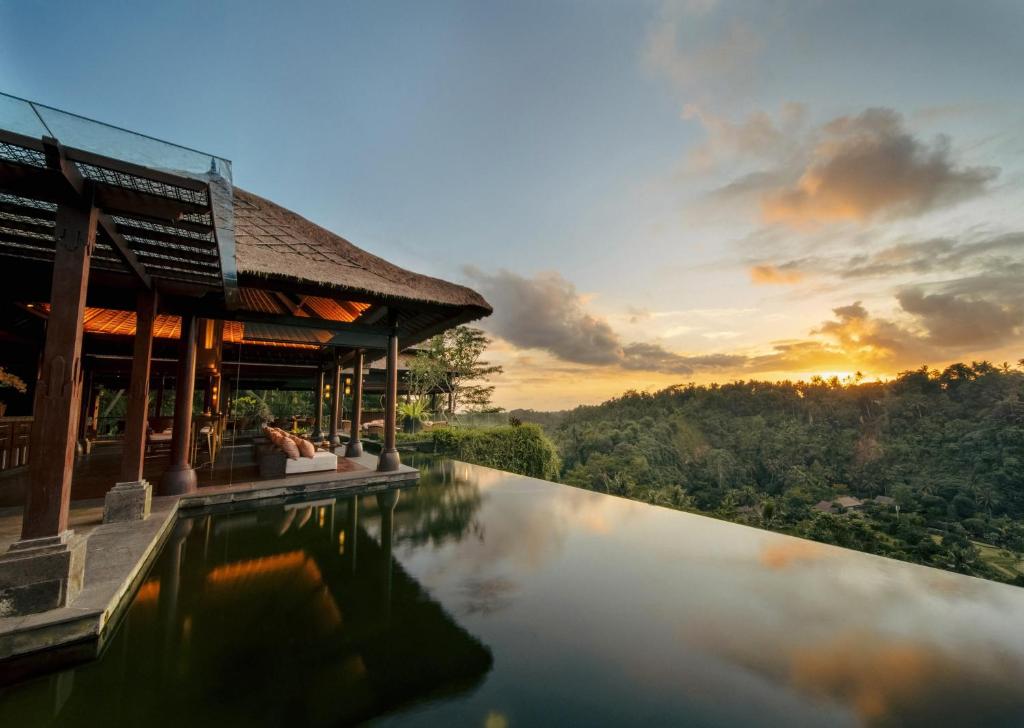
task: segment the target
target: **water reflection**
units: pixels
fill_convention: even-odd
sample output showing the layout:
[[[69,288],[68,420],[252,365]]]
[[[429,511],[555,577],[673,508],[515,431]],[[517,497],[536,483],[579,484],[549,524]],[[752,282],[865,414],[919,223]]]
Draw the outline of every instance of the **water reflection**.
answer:
[[[169,725],[199,718],[202,724],[242,725],[334,725],[358,722],[425,699],[448,696],[472,689],[493,665],[490,650],[453,620],[391,556],[397,490],[363,498],[299,503],[236,514],[208,516],[179,521],[104,656],[92,664],[0,692],[0,725]]]
[[[424,463],[421,485],[399,493],[302,503],[182,521],[176,529],[104,657],[95,663],[0,694],[0,725],[45,725],[45,715],[62,725],[177,723],[189,715],[229,725],[332,725],[369,720],[379,725],[650,724],[725,725],[1024,725],[1024,590],[790,538],[754,529],[453,462]]]

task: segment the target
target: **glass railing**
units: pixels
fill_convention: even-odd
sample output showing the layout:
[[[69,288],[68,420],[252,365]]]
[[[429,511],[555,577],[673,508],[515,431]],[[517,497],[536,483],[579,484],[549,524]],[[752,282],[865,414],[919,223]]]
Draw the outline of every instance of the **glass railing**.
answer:
[[[212,173],[232,182],[232,166],[229,160],[60,110],[16,97],[0,93],[0,128],[26,136],[37,138],[52,136],[66,146],[125,161],[157,170],[204,177]]]

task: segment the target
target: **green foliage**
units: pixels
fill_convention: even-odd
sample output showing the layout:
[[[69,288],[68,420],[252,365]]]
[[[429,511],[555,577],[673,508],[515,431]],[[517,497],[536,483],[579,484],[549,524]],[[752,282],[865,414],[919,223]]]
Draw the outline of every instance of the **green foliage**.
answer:
[[[457,326],[431,338],[408,364],[408,383],[414,393],[425,394],[435,388],[440,388],[449,393],[447,411],[450,416],[462,409],[466,411],[494,411],[490,401],[494,387],[485,383],[491,376],[502,373],[502,367],[490,364],[480,358],[490,342],[481,330],[465,326]]]
[[[424,421],[427,417],[427,402],[419,398],[414,398],[407,402],[399,402],[397,408],[398,415],[404,420]]]
[[[563,458],[562,483],[705,513],[849,547],[1007,581],[1017,576],[1012,570],[993,570],[979,545],[1019,552],[1024,542],[1024,375],[1020,370],[977,362],[950,366],[941,372],[922,369],[903,373],[891,382],[842,385],[836,380],[804,382],[738,382],[722,385],[673,387],[653,394],[632,392],[606,403],[554,414],[515,412],[524,421],[544,421]],[[869,501],[862,513],[827,514],[812,509],[819,500],[831,501],[842,494]],[[890,495],[900,507],[873,504],[876,495]]]
[[[252,395],[244,395],[238,397],[233,401],[232,406],[233,412],[236,417],[243,418],[251,418],[255,420],[269,420],[271,415],[270,409],[265,402]]]
[[[560,468],[560,461],[555,446],[538,425],[525,424],[520,426],[507,426],[482,429],[448,428],[431,432],[436,452],[445,454],[455,459],[529,476],[551,480],[557,478]]]

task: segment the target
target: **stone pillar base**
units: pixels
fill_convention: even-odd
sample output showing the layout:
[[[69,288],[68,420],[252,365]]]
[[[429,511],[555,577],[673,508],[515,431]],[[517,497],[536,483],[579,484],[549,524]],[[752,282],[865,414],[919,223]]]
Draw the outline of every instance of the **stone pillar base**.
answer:
[[[382,452],[379,457],[377,471],[382,472],[388,472],[398,470],[401,464],[399,454],[397,450],[387,450]]]
[[[198,484],[197,474],[193,468],[187,466],[187,468],[175,470],[167,470],[162,477],[158,489],[159,495],[180,495],[193,493],[197,490]]]
[[[83,586],[86,554],[86,538],[67,530],[57,536],[22,540],[12,544],[7,552],[0,557],[0,617],[7,617],[33,614],[67,606],[77,597]]]
[[[363,456],[363,449],[361,441],[357,440],[349,440],[346,446],[345,453],[345,457],[352,458]]]
[[[103,523],[144,520],[150,515],[152,494],[152,488],[149,482],[144,480],[118,483],[105,495]]]

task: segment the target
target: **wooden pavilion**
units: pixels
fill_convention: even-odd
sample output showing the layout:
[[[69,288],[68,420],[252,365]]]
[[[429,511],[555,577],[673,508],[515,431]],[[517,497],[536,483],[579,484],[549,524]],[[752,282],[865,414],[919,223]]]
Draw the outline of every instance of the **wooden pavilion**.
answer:
[[[149,416],[148,403],[154,368],[154,340],[173,369],[175,400],[168,466],[155,487],[160,496],[193,492],[198,484],[190,457],[196,380],[206,390],[206,410],[218,412],[225,362],[244,348],[252,372],[278,373],[293,365],[312,367],[315,388],[322,393],[328,383],[339,392],[343,367],[352,367],[354,409],[346,456],[360,455],[360,394],[364,357],[386,357],[384,442],[377,468],[386,472],[400,467],[396,441],[397,370],[400,350],[453,326],[488,315],[492,309],[481,296],[466,287],[407,271],[360,249],[343,238],[263,198],[233,186],[229,161],[11,97],[0,95],[0,262],[3,284],[1,305],[37,318],[45,327],[44,345],[40,348],[27,454],[29,473],[21,540],[12,546],[5,559],[59,551],[71,563],[85,555],[67,527],[72,471],[89,385],[88,361],[103,362],[104,348],[131,341],[130,372],[120,477],[109,485],[129,497],[150,489],[142,476]],[[33,601],[64,604],[76,587],[65,579],[45,594],[31,595]],[[332,446],[340,444],[338,397],[331,399],[329,434]]]

